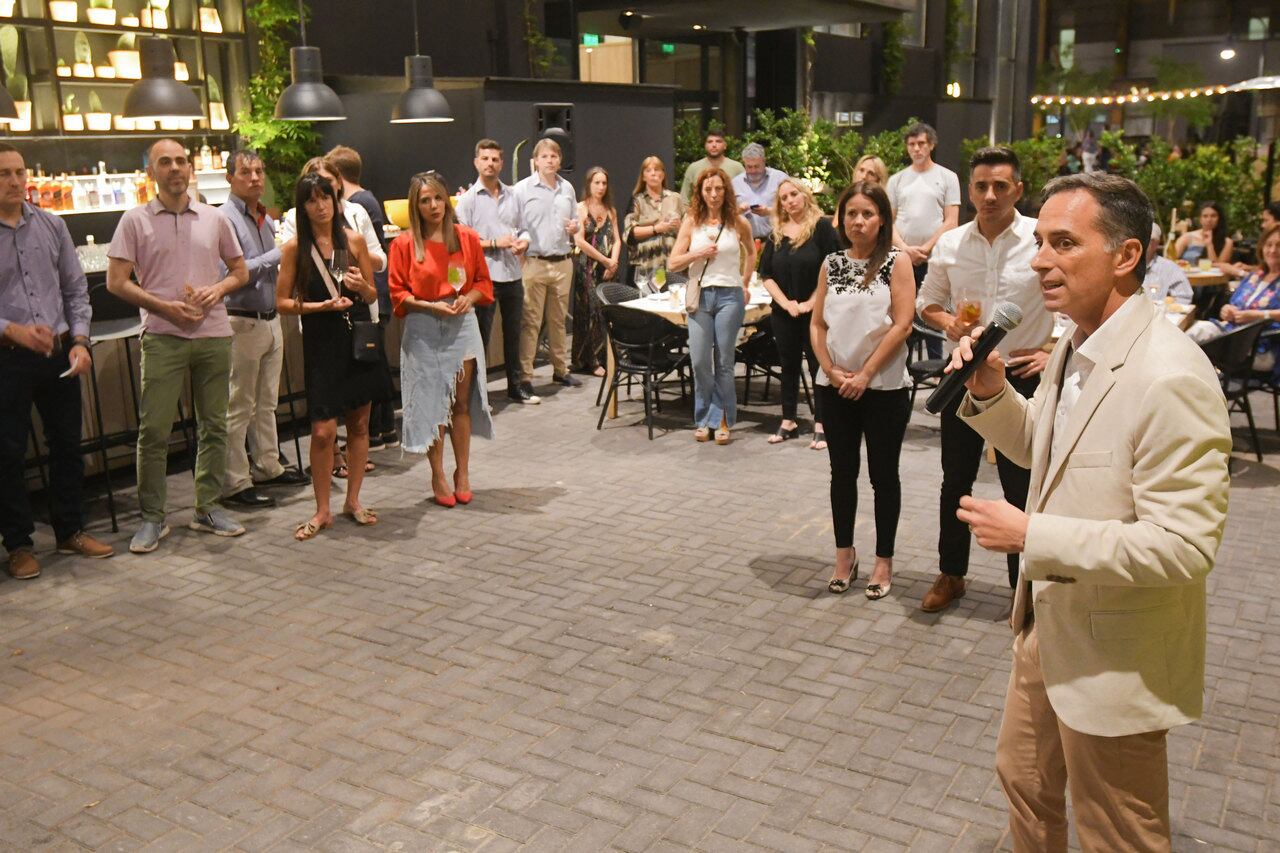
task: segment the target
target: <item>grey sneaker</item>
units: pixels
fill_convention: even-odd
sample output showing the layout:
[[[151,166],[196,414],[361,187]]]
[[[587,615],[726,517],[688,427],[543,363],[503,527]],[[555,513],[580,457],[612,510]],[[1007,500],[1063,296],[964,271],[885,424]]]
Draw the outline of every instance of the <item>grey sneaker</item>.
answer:
[[[152,552],[157,548],[160,540],[169,534],[170,528],[163,523],[144,521],[141,527],[132,538],[129,548],[130,552],[139,554]]]
[[[245,528],[222,512],[214,510],[207,513],[197,513],[189,525],[189,529],[213,534],[224,537],[234,537],[245,533]]]

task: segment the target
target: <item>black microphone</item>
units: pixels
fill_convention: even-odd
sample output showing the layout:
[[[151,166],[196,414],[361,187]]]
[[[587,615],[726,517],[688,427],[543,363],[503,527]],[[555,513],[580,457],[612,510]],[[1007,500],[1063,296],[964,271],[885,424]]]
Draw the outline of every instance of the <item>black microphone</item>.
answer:
[[[991,352],[998,346],[1008,332],[1016,328],[1024,318],[1021,309],[1013,302],[1003,302],[996,306],[991,320],[973,346],[973,358],[959,368],[943,376],[936,389],[925,402],[925,408],[929,413],[937,414],[954,402],[965,390],[964,384],[977,368],[986,361]]]

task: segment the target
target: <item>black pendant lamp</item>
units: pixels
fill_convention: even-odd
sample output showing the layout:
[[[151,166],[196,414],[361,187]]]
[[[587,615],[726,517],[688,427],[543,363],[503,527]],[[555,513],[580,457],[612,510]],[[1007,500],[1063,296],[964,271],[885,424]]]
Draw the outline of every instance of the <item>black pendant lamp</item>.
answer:
[[[275,119],[289,121],[334,121],[346,119],[345,109],[335,91],[323,82],[320,49],[306,46],[305,31],[305,14],[300,0],[298,9],[302,45],[290,49],[291,78],[292,82],[281,94],[276,104]]]
[[[164,119],[205,119],[205,114],[199,98],[190,87],[176,80],[174,76],[175,53],[171,41],[163,37],[148,35],[138,38],[141,78],[128,89],[122,114],[124,118],[157,120]]]
[[[420,53],[417,0],[411,0],[413,11],[414,35],[414,54],[405,58],[406,89],[399,98],[392,111],[390,123],[444,123],[453,121],[451,110],[445,98],[433,85],[432,61],[430,57]]]

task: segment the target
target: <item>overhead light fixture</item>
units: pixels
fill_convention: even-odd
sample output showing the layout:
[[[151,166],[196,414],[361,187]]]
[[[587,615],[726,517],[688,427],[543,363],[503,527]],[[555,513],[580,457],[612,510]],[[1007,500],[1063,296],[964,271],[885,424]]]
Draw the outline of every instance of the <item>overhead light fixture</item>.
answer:
[[[414,55],[405,57],[406,89],[400,96],[391,113],[390,123],[444,123],[454,121],[447,99],[433,86],[433,68],[430,56],[422,55],[420,51],[417,0],[411,0],[414,29]]]
[[[276,119],[290,121],[333,121],[346,119],[345,109],[335,91],[323,82],[320,49],[306,45],[305,16],[301,0],[298,5],[301,46],[290,49],[291,83],[281,94],[277,102],[274,115]]]
[[[176,80],[174,69],[176,58],[172,42],[164,37],[150,35],[138,37],[141,78],[127,90],[122,113],[122,118],[155,120],[168,119],[205,119],[205,114],[199,98],[190,87]]]
[[[694,24],[691,28],[695,31],[701,31],[706,29],[705,25],[699,24]]]
[[[1228,44],[1220,51],[1219,57],[1224,61],[1229,61],[1234,59],[1237,53],[1233,45],[1228,40]]]

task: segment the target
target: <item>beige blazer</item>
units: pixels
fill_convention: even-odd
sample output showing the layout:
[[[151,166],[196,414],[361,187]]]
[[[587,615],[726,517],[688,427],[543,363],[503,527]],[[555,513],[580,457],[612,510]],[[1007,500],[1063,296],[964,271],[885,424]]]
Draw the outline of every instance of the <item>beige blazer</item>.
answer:
[[[1049,464],[1054,418],[1074,325],[1068,328],[1052,355],[1034,399],[1028,401],[1008,387],[980,408],[966,395],[958,414],[1012,461],[1031,469],[1027,508],[1030,518],[1011,620],[1015,633],[1024,627],[1029,606],[1034,607],[1043,673],[1051,706],[1072,730],[1099,736],[1117,736],[1165,729],[1197,719],[1202,711],[1206,625],[1205,583],[1221,539],[1229,499],[1227,461],[1232,444],[1226,407],[1215,373],[1196,343],[1164,319],[1140,290],[1107,322],[1119,322],[1070,413],[1057,457]]]

